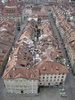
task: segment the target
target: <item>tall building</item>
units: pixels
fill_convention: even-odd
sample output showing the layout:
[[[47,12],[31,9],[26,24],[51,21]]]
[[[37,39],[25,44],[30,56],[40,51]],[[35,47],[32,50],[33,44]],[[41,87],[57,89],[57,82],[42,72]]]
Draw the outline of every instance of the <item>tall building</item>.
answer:
[[[0,14],[0,20],[2,20],[6,18],[9,19],[13,19],[15,23],[22,23],[24,19],[25,15],[24,17],[24,13],[25,9],[24,10],[25,5],[23,1],[21,2],[22,1],[18,2],[17,0],[8,0],[7,3],[6,3],[1,7],[0,8],[1,13]]]

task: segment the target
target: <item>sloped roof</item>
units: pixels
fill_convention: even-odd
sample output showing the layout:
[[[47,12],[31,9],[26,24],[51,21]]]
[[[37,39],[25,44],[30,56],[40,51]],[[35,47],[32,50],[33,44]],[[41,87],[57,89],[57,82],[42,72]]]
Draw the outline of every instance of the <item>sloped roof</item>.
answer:
[[[44,6],[43,5],[39,13],[39,16],[48,16],[48,13]]]
[[[67,68],[63,65],[60,64],[56,62],[54,62],[50,60],[49,61],[41,61],[37,67],[38,67],[40,74],[66,74],[68,72]],[[40,63],[42,62],[42,64]]]

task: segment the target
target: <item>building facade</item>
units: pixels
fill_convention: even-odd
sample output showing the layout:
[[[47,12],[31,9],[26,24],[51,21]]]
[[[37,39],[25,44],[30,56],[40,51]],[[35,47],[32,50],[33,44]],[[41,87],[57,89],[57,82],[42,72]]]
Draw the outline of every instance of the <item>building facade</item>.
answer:
[[[22,1],[12,0],[8,0],[4,5],[4,2],[2,7],[0,7],[1,12],[0,16],[0,20],[7,19],[5,18],[9,19],[13,19],[15,23],[20,23],[21,24],[24,20],[25,14],[24,16],[25,10],[25,3]]]
[[[14,79],[6,80],[4,80],[4,81],[6,88],[7,92],[9,93],[22,94],[33,94],[31,93],[36,94],[38,93],[38,80],[28,80],[24,78],[18,78],[16,79],[12,80]]]
[[[39,86],[52,86],[59,85],[65,82],[66,74],[62,73],[64,74],[41,74],[39,80]]]

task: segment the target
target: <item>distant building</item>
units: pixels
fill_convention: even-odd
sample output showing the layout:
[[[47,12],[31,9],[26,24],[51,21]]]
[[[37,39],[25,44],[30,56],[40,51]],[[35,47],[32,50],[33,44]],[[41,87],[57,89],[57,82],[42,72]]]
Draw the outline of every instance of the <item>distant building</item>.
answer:
[[[39,3],[34,3],[34,5],[32,7],[32,12],[34,13],[38,13],[41,9],[42,5],[39,5]]]
[[[40,22],[45,22],[49,21],[49,18],[48,13],[44,6],[43,6],[40,11],[38,15],[38,20],[42,21]]]
[[[13,0],[9,0],[4,4],[3,2],[2,5],[0,8],[0,20],[2,20],[6,18],[9,19],[13,19],[15,23],[20,23],[21,24],[24,20],[25,15],[24,17],[25,10],[24,6],[25,8],[25,3],[22,1]]]

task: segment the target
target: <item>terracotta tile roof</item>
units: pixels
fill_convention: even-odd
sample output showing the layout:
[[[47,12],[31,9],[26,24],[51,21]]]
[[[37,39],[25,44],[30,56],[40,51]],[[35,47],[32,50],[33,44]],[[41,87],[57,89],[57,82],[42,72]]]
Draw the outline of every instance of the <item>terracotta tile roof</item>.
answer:
[[[50,24],[45,22],[46,23],[41,24],[41,29],[43,34],[50,35],[52,34],[52,31],[50,27],[49,28]]]
[[[43,6],[40,11],[39,14],[39,16],[48,16],[48,12],[46,10],[44,6]]]
[[[8,0],[7,3],[8,6],[13,6],[18,4],[18,1],[16,0]]]
[[[48,47],[47,45],[42,45],[40,49],[41,51],[45,51]]]
[[[64,65],[58,64],[60,63],[55,62],[48,60],[50,61],[42,61],[42,65],[41,62],[38,64],[37,68],[39,69],[39,73],[42,74],[65,74],[69,71],[67,69]]]
[[[20,43],[13,53],[11,53],[10,57],[10,61],[9,59],[7,66],[6,65],[6,69],[4,73],[3,78],[8,78],[6,79],[10,78],[8,77],[9,75],[11,79],[12,78],[16,78],[20,77],[28,79],[35,79],[33,80],[38,79],[39,75],[39,71],[36,69],[32,69],[33,63],[33,57],[30,52],[28,52],[26,47],[24,45],[23,47],[24,43],[22,46]],[[15,70],[13,70],[14,68],[15,66]]]
[[[56,47],[59,46],[57,41],[53,35],[52,30],[50,28],[48,23],[41,24],[41,29],[42,27],[43,32],[41,32],[41,34],[45,34],[50,35],[48,36],[42,40],[38,41],[40,42],[39,45],[39,49],[40,51],[43,51],[40,49],[42,48],[45,53],[44,55],[43,52],[40,53],[43,53],[42,54],[38,54],[39,57],[37,58],[40,58],[40,61],[37,61],[35,60],[37,52],[35,50],[37,49],[38,50],[36,47],[37,46],[34,46],[33,51],[34,53],[31,52],[31,48],[30,51],[28,48],[29,44],[27,44],[24,42],[23,41],[25,36],[26,36],[32,40],[31,35],[32,37],[33,31],[34,30],[36,30],[35,26],[37,25],[35,24],[28,23],[26,27],[24,28],[23,33],[19,38],[17,42],[16,41],[16,45],[14,51],[11,52],[8,63],[7,64],[6,68],[3,75],[3,79],[13,79],[21,77],[24,78],[31,80],[37,80],[39,79],[39,75],[42,74],[53,74],[66,73],[68,72],[65,66],[52,61],[54,60],[53,57],[54,59],[56,55],[57,57],[58,52],[58,48],[56,51]],[[29,34],[29,36],[27,35],[25,34]],[[25,41],[27,41],[26,39]]]
[[[42,6],[41,6],[38,4],[34,4],[34,6],[32,8],[32,12],[33,12],[36,11],[34,12],[38,11],[39,12],[40,11]]]
[[[36,28],[36,27],[31,24],[28,24],[23,31],[23,33],[20,37],[19,40],[23,40],[23,38],[26,42],[27,40],[30,41],[32,39],[35,34],[37,29]]]
[[[7,5],[1,6],[2,9],[0,17],[1,16],[9,15],[14,16],[21,16],[21,12],[22,10],[25,5],[25,3],[23,1],[19,2],[16,0],[8,0],[6,4]]]
[[[22,14],[20,14],[18,9],[16,8],[11,9],[13,8],[4,8],[2,12],[2,15],[5,15],[12,14],[16,16],[20,16]]]
[[[14,35],[13,35],[12,30],[14,29],[12,28],[13,26],[11,23],[9,24],[9,22],[8,23],[4,21],[4,22],[3,21],[0,23],[0,65],[2,65],[12,45],[14,40]],[[8,30],[8,28],[10,24],[10,31]],[[5,26],[4,25],[5,25]],[[7,26],[6,25],[7,25]],[[6,26],[6,27],[5,27]]]
[[[75,59],[75,45],[74,47],[75,43],[75,34],[74,29],[70,34],[66,34],[65,38],[67,42],[67,46],[70,53],[71,51],[71,56],[72,54],[71,58],[74,59]]]
[[[22,41],[25,36],[30,39],[31,39],[31,32],[27,31],[26,31],[21,35],[20,39],[22,39]]]
[[[74,45],[75,45],[75,42],[73,41],[72,43],[68,44],[68,49],[70,49],[68,50],[70,54],[70,56],[72,60],[75,60],[75,46]],[[73,43],[73,44],[72,43]]]
[[[15,66],[11,67],[11,69],[9,68],[8,70],[8,67],[4,73],[3,78],[6,79],[10,79],[11,78],[12,79],[19,78],[19,77],[31,80],[38,80],[39,76],[39,72],[38,69],[33,68],[19,67],[13,67]]]
[[[66,34],[64,35],[64,39],[66,41],[66,43],[69,53],[71,53],[71,57],[72,59],[75,59],[75,56],[74,56],[75,55],[75,46],[74,45],[75,45],[75,31],[74,28],[71,26],[71,24],[69,24],[66,19],[64,19],[64,14],[60,12],[62,12],[62,10],[60,8],[56,6],[56,7],[54,5],[53,10],[56,12],[56,18],[57,18],[57,20],[59,22],[60,28],[63,29],[64,33]],[[69,5],[68,7],[65,7],[65,8],[70,11],[71,15],[74,14],[74,8],[73,7]],[[61,19],[64,19],[64,20],[60,21]],[[63,17],[63,18],[62,17]]]

